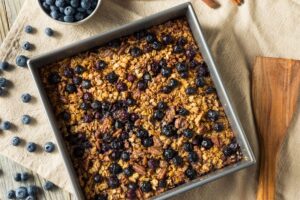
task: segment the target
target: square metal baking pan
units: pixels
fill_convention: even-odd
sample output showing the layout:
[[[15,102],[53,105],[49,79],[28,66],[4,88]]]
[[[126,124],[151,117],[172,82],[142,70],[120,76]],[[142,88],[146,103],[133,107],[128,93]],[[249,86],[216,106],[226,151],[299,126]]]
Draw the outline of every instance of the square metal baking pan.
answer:
[[[185,3],[174,7],[144,18],[122,26],[118,28],[89,38],[64,47],[37,57],[33,58],[28,61],[28,65],[35,81],[50,123],[58,143],[57,145],[61,153],[73,187],[75,197],[80,200],[85,198],[84,197],[78,182],[77,177],[65,146],[63,139],[56,123],[56,120],[50,104],[42,85],[41,79],[38,72],[40,68],[57,61],[100,46],[113,39],[128,35],[134,32],[151,27],[151,26],[160,24],[172,19],[186,16],[194,37],[207,64],[215,85],[219,97],[240,146],[244,157],[242,161],[213,172],[177,187],[153,198],[157,200],[162,200],[194,188],[229,174],[253,165],[256,161],[250,146],[245,135],[243,128],[238,117],[235,113],[225,89],[206,42],[201,28],[192,6],[190,3]]]

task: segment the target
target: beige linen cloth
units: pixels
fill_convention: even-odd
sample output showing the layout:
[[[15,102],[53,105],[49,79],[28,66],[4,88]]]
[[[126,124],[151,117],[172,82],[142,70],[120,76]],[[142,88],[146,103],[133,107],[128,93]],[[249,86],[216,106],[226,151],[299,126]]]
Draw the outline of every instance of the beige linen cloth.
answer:
[[[300,59],[300,0],[246,0],[242,7],[237,7],[228,0],[219,0],[222,6],[215,10],[209,8],[199,0],[193,0],[192,2],[200,22],[203,26],[206,37],[227,89],[243,125],[257,159],[259,152],[251,105],[250,89],[251,71],[255,56],[259,55]],[[16,55],[24,54],[29,57],[43,53],[107,30],[184,2],[183,0],[104,0],[100,9],[92,20],[80,26],[68,26],[59,24],[49,19],[41,11],[38,6],[37,0],[26,0],[18,18],[0,49],[0,59],[8,61],[14,65]],[[45,113],[40,101],[36,87],[27,68],[12,67],[10,71],[0,74],[12,82],[8,97],[0,97],[0,120],[8,120],[14,123],[13,130],[0,132],[0,153],[29,168],[67,190],[72,191],[64,168],[62,159],[57,151],[52,154],[44,153],[41,149],[36,153],[27,153],[23,143],[22,147],[14,147],[9,143],[13,135],[18,135],[26,141],[32,141],[42,146],[46,142],[55,141]],[[255,199],[257,186],[257,165],[225,177],[201,187],[177,196],[173,199],[241,200]],[[282,149],[280,161],[278,165],[278,182],[277,199],[300,199],[300,133],[300,116],[298,111],[289,130],[289,134]],[[35,119],[32,125],[23,126],[20,119],[22,114],[29,114]],[[34,96],[32,103],[26,104],[21,102],[20,95],[26,91]],[[35,45],[35,50],[26,52],[20,48],[20,44],[25,41],[29,41]],[[54,37],[48,37],[43,33],[46,26],[53,28],[56,32]],[[23,30],[28,23],[37,29],[34,34],[26,34]]]

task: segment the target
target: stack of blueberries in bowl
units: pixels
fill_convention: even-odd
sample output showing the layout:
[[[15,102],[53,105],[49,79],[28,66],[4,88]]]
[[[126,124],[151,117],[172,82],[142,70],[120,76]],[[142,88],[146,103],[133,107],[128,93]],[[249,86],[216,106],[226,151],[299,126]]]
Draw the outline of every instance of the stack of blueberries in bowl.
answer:
[[[99,6],[100,6],[101,0],[38,0],[41,7],[46,14],[53,19],[57,21],[62,22],[66,24],[78,24],[83,22],[90,18],[96,11]]]

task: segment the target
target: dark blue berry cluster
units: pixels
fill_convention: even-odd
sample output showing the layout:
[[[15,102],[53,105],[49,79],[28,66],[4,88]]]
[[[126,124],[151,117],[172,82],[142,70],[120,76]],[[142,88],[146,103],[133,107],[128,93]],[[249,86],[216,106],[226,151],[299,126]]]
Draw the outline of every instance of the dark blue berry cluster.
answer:
[[[80,21],[86,18],[94,12],[97,6],[98,2],[98,0],[71,0],[65,1],[67,0],[39,0],[45,12],[52,18],[59,21],[64,22],[71,23]]]

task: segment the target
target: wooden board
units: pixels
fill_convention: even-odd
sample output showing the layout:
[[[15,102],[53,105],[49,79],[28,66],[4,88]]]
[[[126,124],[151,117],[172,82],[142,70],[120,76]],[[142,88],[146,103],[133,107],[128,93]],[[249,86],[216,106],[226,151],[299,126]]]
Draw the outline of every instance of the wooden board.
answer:
[[[284,139],[289,125],[296,110],[297,101],[299,97],[300,87],[300,61],[285,59],[259,57],[256,60],[252,76],[253,76],[252,87],[252,95],[253,105],[260,145],[261,158],[260,161],[260,172],[257,199],[262,200],[275,200],[276,184],[276,166],[277,154]]]

